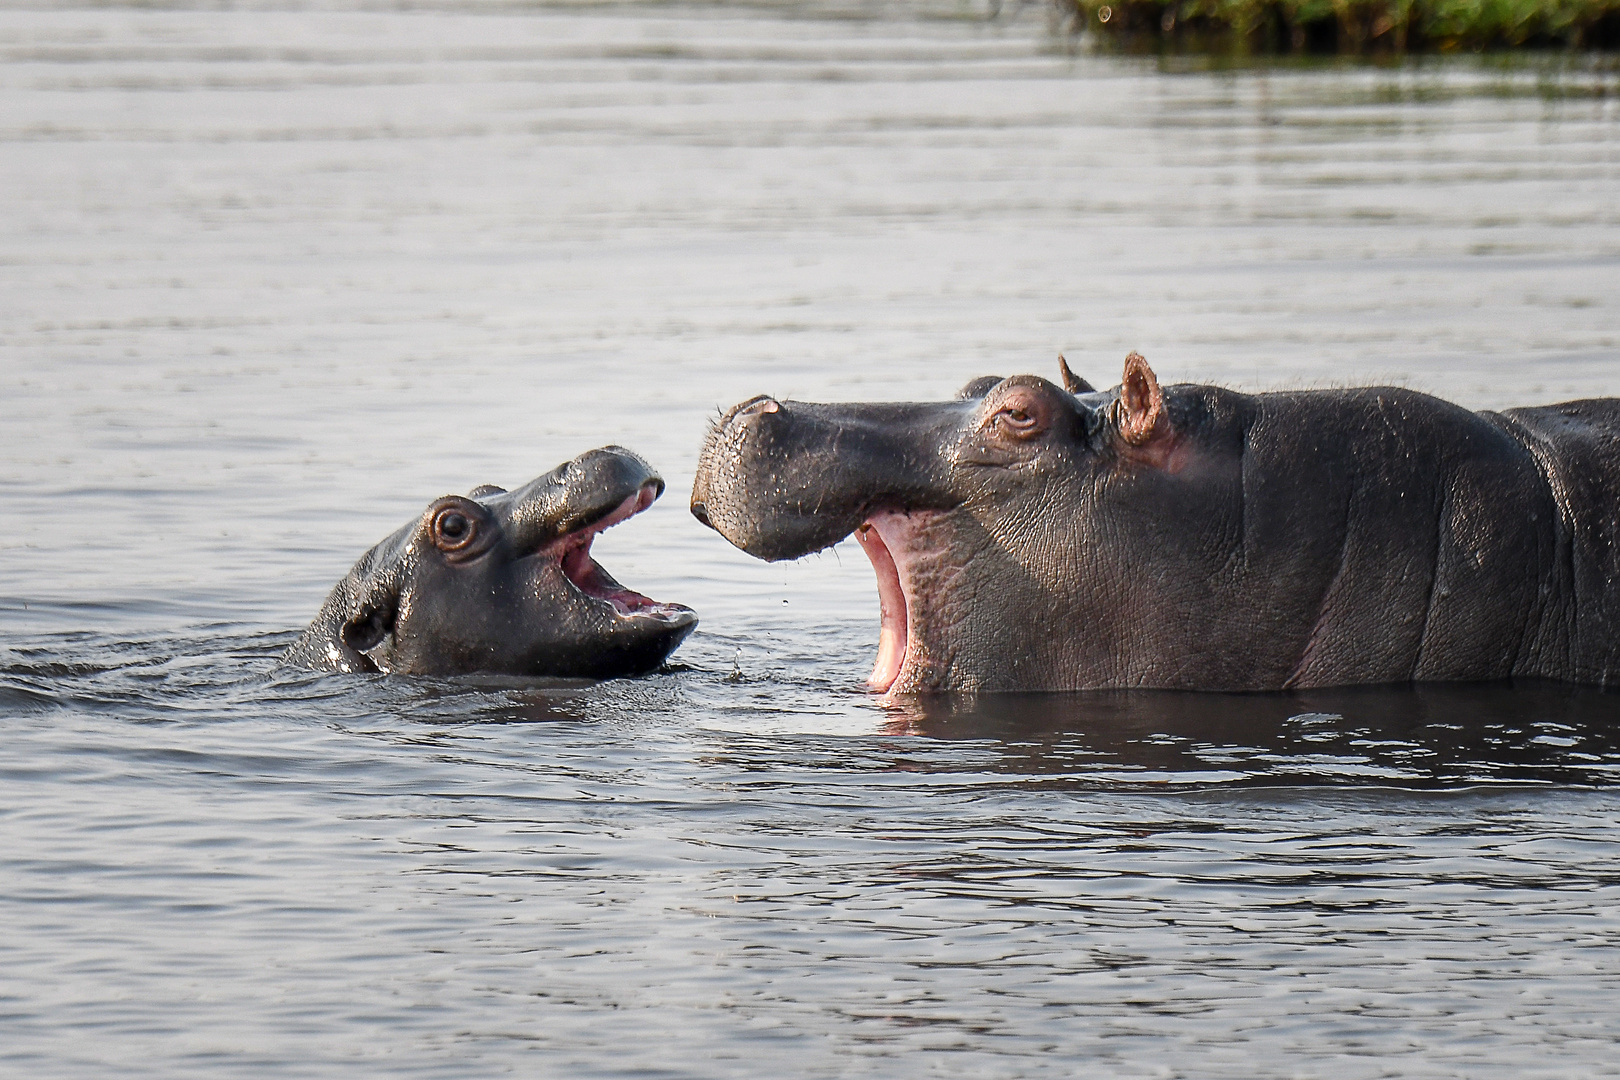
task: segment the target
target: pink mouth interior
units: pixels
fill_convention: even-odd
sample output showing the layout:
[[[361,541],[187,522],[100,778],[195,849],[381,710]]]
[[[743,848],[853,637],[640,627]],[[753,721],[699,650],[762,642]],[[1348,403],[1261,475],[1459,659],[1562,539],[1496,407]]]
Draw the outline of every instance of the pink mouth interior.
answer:
[[[636,615],[670,619],[691,610],[682,605],[661,603],[641,594],[614,584],[599,565],[589,555],[594,536],[648,508],[658,497],[658,485],[650,483],[641,488],[637,494],[628,497],[607,516],[589,526],[566,535],[551,545],[551,551],[559,556],[561,569],[569,581],[586,596],[611,604],[619,616]]]
[[[868,684],[872,689],[886,693],[896,681],[905,663],[908,645],[908,607],[898,568],[889,547],[881,535],[878,520],[874,518],[862,524],[854,534],[870,560],[875,572],[880,604],[880,629],[877,655]]]

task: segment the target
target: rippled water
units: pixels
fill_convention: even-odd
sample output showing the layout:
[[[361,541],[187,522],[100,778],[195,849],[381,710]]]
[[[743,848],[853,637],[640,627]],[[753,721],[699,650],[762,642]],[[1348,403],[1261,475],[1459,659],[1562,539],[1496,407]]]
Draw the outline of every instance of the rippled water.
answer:
[[[1481,409],[1620,392],[1620,80],[1587,58],[1201,72],[1091,56],[1049,36],[1038,5],[983,7],[426,6],[412,10],[9,7],[0,13],[0,506],[10,527],[0,546],[0,1072],[20,1076],[1582,1076],[1615,1075],[1620,958],[1620,697],[1545,684],[1251,695],[1105,694],[931,700],[885,710],[860,688],[877,635],[870,569],[852,547],[783,567],[751,562],[684,514],[694,452],[712,410],[759,391],[811,399],[943,398],[973,375],[1054,370],[1057,352],[1101,385],[1139,348],[1163,377],[1256,388],[1395,380]],[[609,440],[640,449],[671,481],[665,502],[597,542],[600,560],[634,588],[700,608],[704,622],[665,674],[589,687],[329,677],[277,670],[273,661],[357,554],[443,492],[524,479]]]

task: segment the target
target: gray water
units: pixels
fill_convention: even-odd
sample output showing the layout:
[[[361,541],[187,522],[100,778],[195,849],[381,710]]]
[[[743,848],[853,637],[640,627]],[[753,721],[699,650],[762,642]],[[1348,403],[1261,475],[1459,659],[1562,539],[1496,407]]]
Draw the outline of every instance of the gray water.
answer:
[[[715,1077],[812,1076],[1558,1077],[1620,1075],[1620,698],[1549,685],[1341,691],[1291,696],[1087,695],[929,700],[885,708],[863,689],[878,624],[870,568],[851,545],[787,566],[752,562],[685,514],[695,450],[713,410],[760,391],[809,399],[941,399],[978,374],[1054,373],[1057,353],[1101,386],[1137,348],[1164,378],[1263,389],[1394,381],[1484,409],[1620,392],[1620,76],[1588,57],[1234,70],[1098,56],[1050,34],[1040,5],[694,7],[459,4],[399,8],[5,7],[0,21],[0,957],[0,1073],[22,1077]],[[325,676],[276,670],[274,660],[358,554],[443,492],[524,480],[607,441],[633,446],[665,470],[666,499],[597,542],[597,557],[627,585],[699,608],[704,623],[660,675],[587,687]]]

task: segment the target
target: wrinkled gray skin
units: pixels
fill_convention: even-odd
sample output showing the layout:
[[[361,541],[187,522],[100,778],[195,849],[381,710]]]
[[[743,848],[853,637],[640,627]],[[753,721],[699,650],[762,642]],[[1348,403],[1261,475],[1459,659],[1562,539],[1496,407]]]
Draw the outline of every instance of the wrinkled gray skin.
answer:
[[[697,624],[695,613],[681,605],[659,604],[621,587],[588,557],[593,535],[650,505],[665,487],[662,480],[639,456],[612,446],[589,452],[512,492],[484,485],[467,496],[446,496],[430,503],[423,515],[371,549],[333,590],[316,618],[283,658],[284,663],[322,670],[449,675],[479,672],[598,679],[646,673],[657,668]]]
[[[1063,369],[1069,390],[1033,376],[976,380],[951,403],[827,405],[757,398],[736,407],[713,428],[702,450],[692,512],[745,551],[768,560],[795,559],[857,532],[877,568],[885,625],[900,624],[903,652],[885,673],[882,649],[871,685],[893,693],[1122,687],[1246,690],[1522,676],[1611,685],[1620,681],[1620,399],[1601,399],[1477,414],[1424,394],[1388,387],[1247,395],[1201,384],[1160,388],[1146,363],[1133,353],[1120,388],[1098,393]],[[883,591],[885,552],[897,566],[898,587]]]

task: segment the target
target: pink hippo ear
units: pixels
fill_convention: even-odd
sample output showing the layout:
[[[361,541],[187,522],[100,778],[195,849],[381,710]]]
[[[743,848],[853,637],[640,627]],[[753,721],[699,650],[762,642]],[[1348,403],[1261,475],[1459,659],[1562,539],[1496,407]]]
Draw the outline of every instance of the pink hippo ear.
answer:
[[[1156,377],[1143,356],[1133,351],[1126,357],[1118,402],[1118,428],[1122,439],[1132,447],[1144,447],[1158,436],[1167,436],[1170,432],[1162,393]]]

